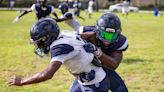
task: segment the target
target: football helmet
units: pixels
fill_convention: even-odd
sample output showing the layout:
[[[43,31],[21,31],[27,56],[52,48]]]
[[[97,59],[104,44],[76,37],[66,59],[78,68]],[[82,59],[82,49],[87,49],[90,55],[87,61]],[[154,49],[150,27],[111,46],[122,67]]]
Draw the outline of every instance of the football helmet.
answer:
[[[45,5],[47,2],[47,0],[37,0],[37,4],[38,3],[41,5]]]
[[[58,8],[59,8],[62,14],[66,14],[64,13],[68,12],[69,8],[68,4],[65,2],[61,4],[60,4]]]
[[[114,14],[109,12],[110,13],[106,13],[101,16],[97,21],[97,37],[101,43],[101,45],[106,46],[108,46],[112,43],[116,42],[118,39],[119,35],[121,31],[121,23],[119,17]]]
[[[35,23],[31,29],[30,34],[31,38],[33,42],[36,47],[34,51],[36,54],[42,57],[45,55],[43,54],[48,54],[48,53],[50,49],[50,45],[51,45],[53,41],[57,39],[60,32],[60,30],[55,20],[54,20],[50,18],[43,18],[45,19],[41,19]]]

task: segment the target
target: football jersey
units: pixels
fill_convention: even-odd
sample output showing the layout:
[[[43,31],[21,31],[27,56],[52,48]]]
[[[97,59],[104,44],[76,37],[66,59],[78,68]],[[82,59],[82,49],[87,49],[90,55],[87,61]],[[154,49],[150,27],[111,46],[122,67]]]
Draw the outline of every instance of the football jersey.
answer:
[[[93,80],[86,82],[81,82],[79,79],[79,83],[83,85],[89,85],[101,82],[104,78],[105,78],[106,74],[102,68],[103,67],[99,67],[92,64],[92,59],[93,61],[94,55],[92,53],[88,53],[84,50],[83,45],[86,43],[80,37],[75,34],[71,33],[62,33],[58,38],[58,39],[53,42],[50,47],[51,57],[51,62],[58,61],[64,64],[69,71],[69,72],[73,74],[73,75],[83,73],[88,73],[92,70],[96,71],[95,72],[95,78]]]
[[[44,17],[49,17],[50,14],[54,12],[54,10],[55,10],[53,6],[49,5],[45,5],[44,7],[40,7],[40,5],[38,4],[34,4],[31,6],[31,10],[36,13],[37,19],[46,18]]]
[[[72,13],[68,12],[66,13],[62,16],[61,17],[61,18],[66,17],[67,18],[71,18],[67,20],[65,20],[65,23],[69,25],[71,27],[77,32],[78,31],[80,27],[80,23],[75,19]]]

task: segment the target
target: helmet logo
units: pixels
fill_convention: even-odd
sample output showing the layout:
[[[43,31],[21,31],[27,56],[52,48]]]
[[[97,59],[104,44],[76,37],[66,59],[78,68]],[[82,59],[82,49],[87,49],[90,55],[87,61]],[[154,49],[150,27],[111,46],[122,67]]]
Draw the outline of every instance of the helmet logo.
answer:
[[[41,7],[42,10],[45,11],[48,9],[45,7]]]
[[[110,28],[106,28],[106,31],[109,32],[116,32],[115,29]]]
[[[105,26],[105,23],[103,19],[101,19],[98,21],[98,25],[101,26]]]

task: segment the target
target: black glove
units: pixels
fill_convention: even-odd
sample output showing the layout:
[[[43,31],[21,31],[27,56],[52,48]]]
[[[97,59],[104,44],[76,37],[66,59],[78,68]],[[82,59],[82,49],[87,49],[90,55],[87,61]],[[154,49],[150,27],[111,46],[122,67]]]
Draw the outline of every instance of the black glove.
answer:
[[[102,53],[101,49],[95,46],[94,44],[90,43],[86,43],[83,45],[83,49],[84,48],[86,52],[91,53],[92,53],[98,57],[101,57]]]

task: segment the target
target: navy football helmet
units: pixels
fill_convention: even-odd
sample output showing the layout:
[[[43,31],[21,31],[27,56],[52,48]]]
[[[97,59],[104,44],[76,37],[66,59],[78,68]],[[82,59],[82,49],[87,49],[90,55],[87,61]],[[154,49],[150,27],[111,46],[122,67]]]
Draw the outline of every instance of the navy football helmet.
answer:
[[[45,19],[41,19],[35,23],[30,32],[30,35],[32,40],[36,47],[34,51],[37,55],[41,56],[41,57],[45,55],[43,54],[48,54],[50,47],[50,46],[54,40],[56,40],[60,32],[60,30],[55,20],[54,20],[50,18],[43,18]]]
[[[69,8],[68,4],[65,2],[61,4],[60,4],[58,8],[60,9],[62,14],[66,14],[64,13],[68,12]]]
[[[116,42],[118,39],[119,35],[121,31],[121,23],[119,17],[114,14],[109,12],[110,13],[106,13],[101,16],[98,20],[97,23],[97,37],[99,40],[101,44],[99,44],[107,47],[112,43]]]
[[[45,5],[47,2],[47,0],[37,0],[37,4],[38,3],[41,5]]]

